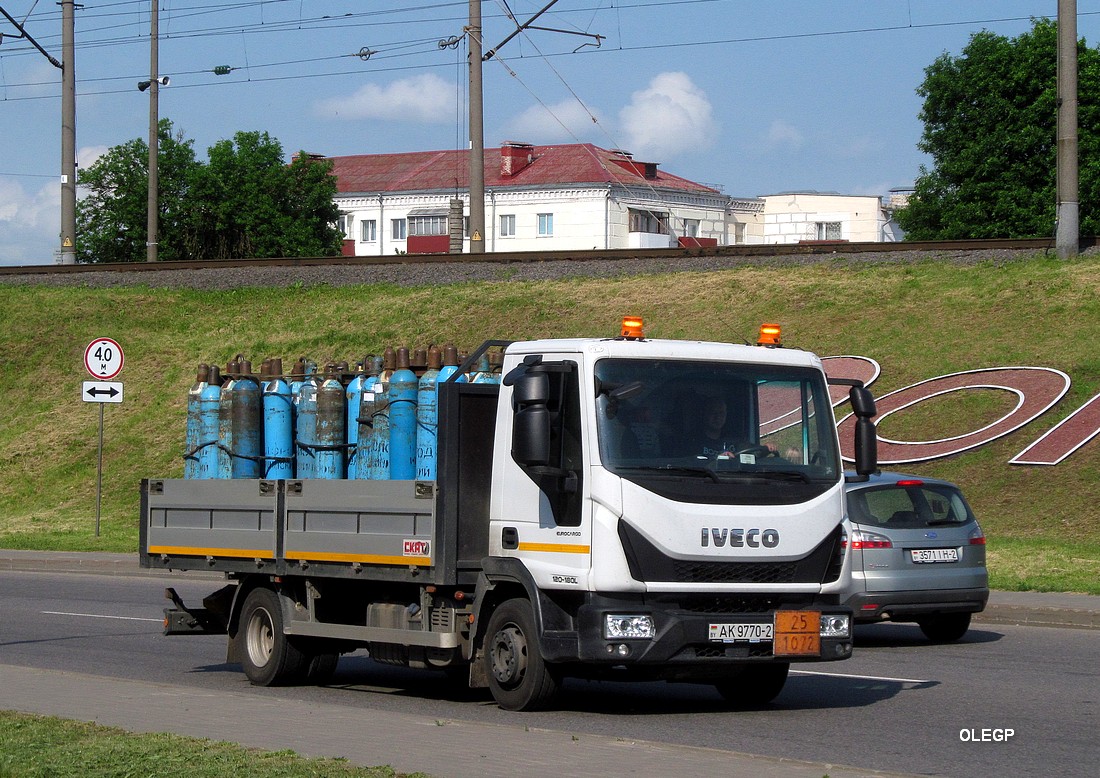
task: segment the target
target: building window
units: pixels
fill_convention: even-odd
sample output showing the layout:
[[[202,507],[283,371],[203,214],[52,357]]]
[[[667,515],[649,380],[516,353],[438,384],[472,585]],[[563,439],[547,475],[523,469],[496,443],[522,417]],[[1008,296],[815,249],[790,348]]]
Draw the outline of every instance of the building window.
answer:
[[[842,240],[842,226],[840,222],[815,222],[815,239],[820,240]]]
[[[699,237],[699,233],[700,221],[697,219],[684,219],[684,236],[694,238]]]
[[[407,224],[405,219],[391,219],[391,239],[396,240],[406,240],[407,236]]]
[[[668,223],[668,213],[634,209],[628,209],[629,219],[629,232],[657,234],[669,234]]]
[[[350,235],[351,229],[352,217],[347,214],[343,214],[337,217],[337,229],[345,239]]]
[[[514,214],[500,215],[499,237],[515,237],[516,233],[516,220]]]
[[[377,241],[377,224],[376,220],[364,220],[360,222],[360,242],[373,242]]]
[[[552,213],[540,213],[538,216],[538,236],[543,237],[553,236],[554,228]]]
[[[448,218],[446,214],[441,214],[437,215],[419,215],[408,218],[408,234],[415,236],[435,236],[448,234]]]

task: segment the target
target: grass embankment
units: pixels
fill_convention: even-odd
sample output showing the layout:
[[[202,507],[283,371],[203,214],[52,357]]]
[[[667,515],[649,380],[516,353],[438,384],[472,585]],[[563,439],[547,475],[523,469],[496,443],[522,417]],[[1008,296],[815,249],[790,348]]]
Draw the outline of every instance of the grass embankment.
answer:
[[[98,776],[185,775],[189,778],[220,778],[231,775],[245,775],[255,778],[274,776],[281,778],[394,778],[400,775],[388,767],[358,767],[339,759],[312,759],[302,757],[291,751],[259,751],[228,743],[164,734],[133,734],[117,729],[88,723],[0,711],[0,778],[94,778]],[[407,778],[426,777],[419,773]]]
[[[857,354],[872,357],[883,366],[876,395],[945,373],[985,367],[1030,365],[1059,368],[1074,379],[1068,396],[1037,422],[980,450],[906,469],[961,482],[986,530],[994,587],[1100,593],[1100,510],[1094,496],[1100,477],[1100,441],[1094,441],[1055,467],[1013,467],[1007,460],[1100,389],[1100,260],[1090,256],[1067,263],[1039,256],[1028,260],[965,267],[932,259],[908,265],[866,265],[839,259],[805,267],[733,269],[719,272],[535,282],[508,281],[413,289],[386,285],[197,292],[143,288],[93,289],[1,286],[0,387],[6,410],[0,421],[0,548],[133,551],[137,546],[138,479],[182,475],[186,395],[199,361],[222,365],[240,351],[257,365],[267,356],[355,360],[389,345],[423,346],[450,341],[469,349],[486,339],[615,334],[621,313],[642,314],[650,337],[752,341],[760,321],[780,321],[786,344],[826,354]],[[1005,412],[1006,393],[992,390],[947,395],[885,420],[884,436],[914,440],[937,439],[983,427]],[[83,348],[96,337],[114,337],[126,351],[124,403],[106,406],[101,536],[94,537],[98,407],[80,401]]]

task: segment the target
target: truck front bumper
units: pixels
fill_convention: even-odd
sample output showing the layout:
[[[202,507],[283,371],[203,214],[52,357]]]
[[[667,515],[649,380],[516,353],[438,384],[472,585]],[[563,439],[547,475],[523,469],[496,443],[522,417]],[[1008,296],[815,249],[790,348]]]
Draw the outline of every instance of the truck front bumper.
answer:
[[[722,607],[722,598],[711,598],[716,607],[710,610],[703,604],[675,602],[673,598],[649,599],[591,594],[577,610],[575,634],[544,632],[543,651],[547,661],[650,669],[665,677],[706,675],[710,669],[720,674],[730,666],[756,663],[832,661],[848,658],[852,654],[851,611],[848,607],[810,602],[768,604],[772,606],[748,611]],[[608,616],[634,618],[651,625],[647,637],[626,637],[607,633]],[[821,616],[847,618],[847,629],[824,632],[820,622],[838,623]],[[801,632],[791,637],[791,623],[797,621]]]

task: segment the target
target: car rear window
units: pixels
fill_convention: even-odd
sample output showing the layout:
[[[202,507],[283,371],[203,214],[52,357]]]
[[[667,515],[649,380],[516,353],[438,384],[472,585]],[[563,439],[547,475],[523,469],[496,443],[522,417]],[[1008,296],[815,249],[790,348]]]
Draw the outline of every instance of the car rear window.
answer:
[[[973,515],[958,489],[946,486],[925,484],[920,486],[908,486],[888,485],[849,492],[847,496],[850,519],[856,523],[898,528],[918,528],[926,526],[960,524],[972,519]]]

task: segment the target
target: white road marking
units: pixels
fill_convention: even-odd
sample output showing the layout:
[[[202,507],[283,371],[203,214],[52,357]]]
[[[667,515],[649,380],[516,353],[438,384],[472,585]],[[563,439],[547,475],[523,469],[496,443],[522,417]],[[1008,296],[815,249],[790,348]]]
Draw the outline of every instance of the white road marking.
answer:
[[[60,612],[48,611],[41,612],[46,615],[72,616],[77,617],[98,618],[105,619],[124,620],[143,621],[163,623],[163,619],[139,617],[131,617],[84,613]]]
[[[864,680],[919,684],[932,683],[933,681],[927,680],[885,677],[853,674],[831,673],[816,671],[796,670],[792,669],[790,673],[795,674],[857,679]]]

